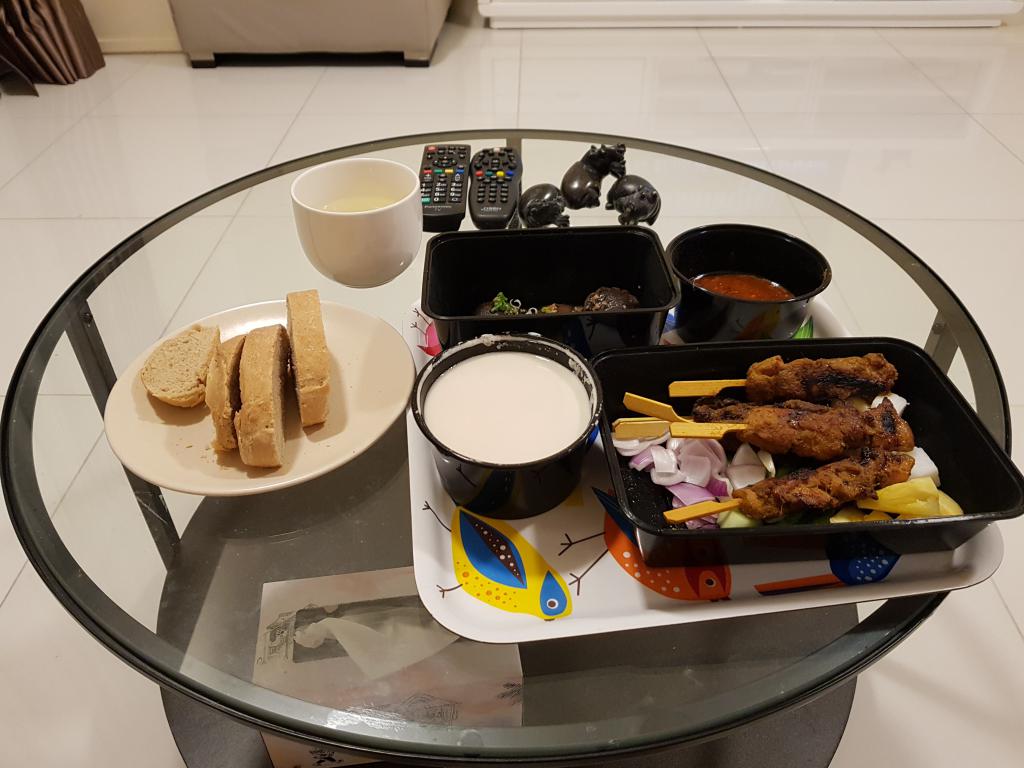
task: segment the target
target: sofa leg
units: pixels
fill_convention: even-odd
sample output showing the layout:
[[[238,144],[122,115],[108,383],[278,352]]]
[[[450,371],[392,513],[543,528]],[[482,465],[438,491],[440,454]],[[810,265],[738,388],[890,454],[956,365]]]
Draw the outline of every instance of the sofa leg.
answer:
[[[404,66],[408,67],[429,67],[433,51],[403,51]]]
[[[439,38],[434,41],[432,46],[429,50],[407,51],[403,51],[404,63],[406,67],[426,67],[430,65],[433,56],[436,50]]]
[[[188,51],[186,54],[192,68],[213,68],[217,66],[215,55],[211,52],[201,51]]]

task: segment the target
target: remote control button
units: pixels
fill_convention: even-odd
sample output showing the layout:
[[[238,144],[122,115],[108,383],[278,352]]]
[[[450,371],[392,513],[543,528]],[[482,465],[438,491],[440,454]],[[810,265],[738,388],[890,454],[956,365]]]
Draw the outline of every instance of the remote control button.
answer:
[[[475,176],[479,178],[484,176],[484,172],[481,170],[476,170],[474,174]]]
[[[437,147],[433,145],[426,147],[427,152],[435,152],[437,151]]]
[[[496,171],[496,176],[500,178],[504,178],[505,174],[505,172],[501,170]]]
[[[431,202],[431,198],[427,196],[425,196],[421,198],[421,202],[425,204],[429,204]]]
[[[509,170],[505,173],[506,177],[511,178],[515,176],[515,171],[513,170]]]
[[[450,168],[446,168],[444,173],[449,175],[454,174],[454,169]]]

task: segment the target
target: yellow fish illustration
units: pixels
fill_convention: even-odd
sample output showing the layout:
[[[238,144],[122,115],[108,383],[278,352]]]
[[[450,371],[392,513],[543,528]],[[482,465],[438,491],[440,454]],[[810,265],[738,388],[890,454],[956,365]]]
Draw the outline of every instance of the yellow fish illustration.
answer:
[[[562,578],[516,530],[497,520],[478,516],[458,506],[453,513],[451,524],[453,563],[456,578],[467,593],[492,606],[505,611],[530,614],[547,621],[571,614],[572,605],[568,590]]]

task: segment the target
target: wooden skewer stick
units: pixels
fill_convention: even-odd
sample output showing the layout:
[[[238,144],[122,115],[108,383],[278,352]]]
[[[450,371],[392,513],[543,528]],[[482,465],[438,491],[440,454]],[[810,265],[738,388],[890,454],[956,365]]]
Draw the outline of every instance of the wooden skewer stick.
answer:
[[[747,379],[721,379],[717,380],[706,380],[676,381],[669,384],[669,396],[674,397],[696,397],[717,395],[721,390],[733,387],[744,387]]]
[[[695,422],[689,421],[669,422],[662,419],[644,417],[640,418],[623,418],[613,422],[613,437],[620,440],[633,439],[652,439],[662,436],[667,432],[674,438],[720,439],[730,432],[746,429],[747,424],[736,422]]]
[[[623,398],[623,405],[631,411],[655,418],[670,422],[691,421],[677,414],[671,405],[631,393],[626,391]]]
[[[675,524],[679,524],[713,514],[724,512],[738,508],[740,504],[740,499],[730,499],[726,501],[707,501],[666,511],[663,514],[666,521]]]
[[[614,421],[612,425],[613,437],[620,440],[635,439],[651,439],[659,437],[669,432],[669,422],[661,419],[646,417],[621,418]]]
[[[720,439],[730,432],[746,430],[748,425],[740,422],[677,422],[670,425],[671,437],[682,438],[715,439]]]

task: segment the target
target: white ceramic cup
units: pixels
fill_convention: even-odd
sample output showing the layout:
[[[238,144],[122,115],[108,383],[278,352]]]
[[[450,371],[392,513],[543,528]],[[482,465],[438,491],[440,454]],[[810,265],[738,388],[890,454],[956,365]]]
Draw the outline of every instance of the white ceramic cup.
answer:
[[[414,171],[397,162],[376,158],[352,158],[334,161],[310,168],[296,178],[291,187],[294,217],[300,242],[307,257],[317,270],[329,278],[350,287],[367,288],[385,284],[401,274],[414,260],[420,247],[422,230],[422,209],[419,180]],[[349,196],[373,196],[395,201],[385,206],[359,212],[336,212],[324,210],[324,205]]]

